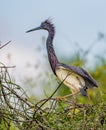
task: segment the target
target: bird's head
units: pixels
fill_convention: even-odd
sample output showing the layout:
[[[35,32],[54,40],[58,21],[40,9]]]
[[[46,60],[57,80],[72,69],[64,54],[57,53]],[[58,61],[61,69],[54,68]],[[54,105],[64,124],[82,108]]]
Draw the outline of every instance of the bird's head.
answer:
[[[49,33],[54,34],[55,34],[55,28],[50,19],[45,20],[44,23],[43,21],[39,27],[35,28],[32,29],[27,31],[26,33],[37,30],[44,29],[42,30],[47,30]]]

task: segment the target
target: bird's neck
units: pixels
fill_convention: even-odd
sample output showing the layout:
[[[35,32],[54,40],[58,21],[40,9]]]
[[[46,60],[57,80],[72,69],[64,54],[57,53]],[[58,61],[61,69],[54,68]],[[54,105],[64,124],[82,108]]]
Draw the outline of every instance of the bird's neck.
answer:
[[[55,75],[55,69],[58,63],[59,63],[56,55],[54,50],[52,42],[53,42],[54,35],[49,33],[46,43],[48,55],[48,58],[52,69]]]

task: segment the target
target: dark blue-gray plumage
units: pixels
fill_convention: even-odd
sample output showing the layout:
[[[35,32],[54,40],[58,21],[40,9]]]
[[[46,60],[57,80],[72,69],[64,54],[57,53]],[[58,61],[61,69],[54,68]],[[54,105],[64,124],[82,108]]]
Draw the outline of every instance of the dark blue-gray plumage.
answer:
[[[49,19],[48,19],[41,23],[41,25],[39,27],[32,29],[28,31],[27,32],[27,33],[33,31],[42,29],[47,30],[49,34],[47,39],[46,44],[48,54],[48,58],[52,69],[55,75],[62,81],[64,80],[64,82],[63,83],[70,88],[73,94],[80,92],[83,94],[81,95],[87,96],[87,89],[95,87],[99,87],[98,86],[97,82],[93,79],[87,71],[80,67],[74,66],[70,66],[59,62],[54,50],[52,42],[53,42],[53,40],[55,33],[55,28],[54,26]]]

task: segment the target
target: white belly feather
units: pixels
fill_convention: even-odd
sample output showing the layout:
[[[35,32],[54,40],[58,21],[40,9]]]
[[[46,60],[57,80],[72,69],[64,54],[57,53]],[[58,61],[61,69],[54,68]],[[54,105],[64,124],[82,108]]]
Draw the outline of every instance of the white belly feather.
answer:
[[[79,88],[83,88],[85,86],[85,82],[83,78],[79,75],[78,75],[70,70],[61,66],[60,65],[57,69],[56,67],[56,74],[58,78],[62,81],[64,80],[64,82],[63,83],[75,92],[76,91],[80,91]]]

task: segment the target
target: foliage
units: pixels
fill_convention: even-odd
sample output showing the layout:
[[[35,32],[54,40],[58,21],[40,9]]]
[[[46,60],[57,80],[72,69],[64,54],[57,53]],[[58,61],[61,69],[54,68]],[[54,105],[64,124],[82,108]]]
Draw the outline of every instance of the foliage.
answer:
[[[11,79],[11,75],[9,74],[8,70],[13,68],[15,66],[7,66],[2,63],[0,63],[0,130],[54,130],[105,130],[106,128],[106,88],[105,90],[106,82],[105,78],[106,74],[106,60],[104,57],[96,56],[97,61],[96,62],[92,70],[90,68],[89,71],[94,78],[98,81],[99,85],[99,87],[88,91],[89,95],[89,99],[84,97],[80,95],[77,96],[77,102],[74,101],[73,97],[67,98],[68,99],[62,98],[53,98],[57,91],[59,95],[62,95],[62,93],[68,94],[70,93],[69,89],[67,89],[63,86],[63,82],[59,83],[59,84],[53,93],[45,98],[35,102],[31,101],[31,98],[27,96],[26,92],[24,91],[22,87],[18,85]],[[83,52],[77,52],[76,56],[71,58],[73,59],[69,60],[71,61],[73,65],[85,66],[87,61],[87,59],[85,55],[84,57],[85,52],[81,51]],[[86,54],[90,53],[89,52],[88,50]],[[47,84],[49,85],[45,87],[47,87],[51,84]]]
[[[60,99],[51,97],[55,94],[57,90],[49,97],[45,99],[43,99],[34,104],[35,103],[31,103],[31,102],[26,94],[23,89],[19,86],[12,82],[6,66],[2,66],[1,69],[0,73],[1,77],[0,90],[1,88],[0,97],[0,124],[0,128],[1,130],[5,129],[12,130],[14,129],[19,130],[27,130],[43,130],[41,129],[48,130],[67,130],[71,129],[73,130],[80,129],[82,130],[93,129],[97,130],[106,129],[106,103],[103,101],[93,105],[87,104],[81,104],[77,103],[75,104],[71,96],[71,99]],[[62,82],[59,87],[57,88],[61,87]]]

